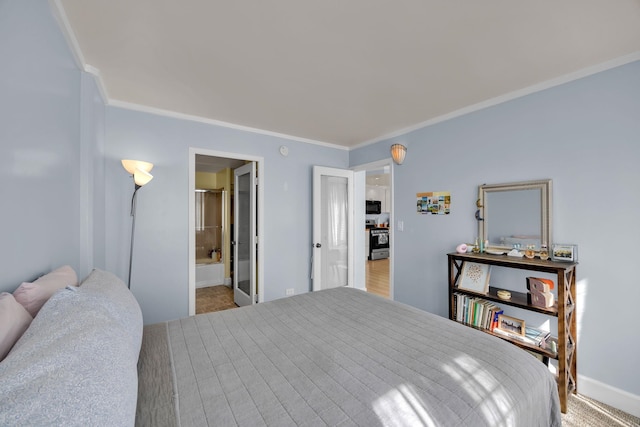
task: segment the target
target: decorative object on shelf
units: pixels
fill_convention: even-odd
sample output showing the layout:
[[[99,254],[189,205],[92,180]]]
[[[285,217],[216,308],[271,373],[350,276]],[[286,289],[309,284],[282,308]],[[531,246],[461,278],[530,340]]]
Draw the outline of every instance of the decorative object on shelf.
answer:
[[[456,247],[456,252],[459,253],[466,253],[467,251],[467,246],[464,242]]]
[[[542,260],[547,260],[549,257],[548,247],[547,247],[546,243],[543,243],[541,246],[539,254],[539,258]]]
[[[532,292],[550,292],[555,286],[553,280],[542,278],[531,277],[527,277],[527,289]]]
[[[406,155],[407,149],[404,145],[400,144],[393,144],[390,149],[391,155],[393,159],[396,164],[400,165],[402,164],[404,160]]]
[[[505,253],[505,251],[492,249],[487,249],[486,252],[487,254],[496,255],[504,255]]]
[[[552,244],[551,259],[554,261],[577,262],[578,258],[578,249],[577,245],[571,244]]]
[[[480,251],[479,243],[478,242],[478,237],[477,239],[476,237],[475,242],[472,248],[472,252],[475,253],[479,253]]]
[[[490,272],[490,265],[470,262],[464,262],[459,283],[458,288],[486,294],[488,292]]]
[[[130,243],[129,266],[127,286],[130,288],[132,264],[132,259],[134,244],[135,221],[136,217],[136,201],[137,191],[152,180],[153,176],[149,173],[153,167],[153,164],[145,161],[131,160],[125,159],[120,161],[125,170],[132,176],[134,183],[134,190],[131,202],[131,210],[130,214],[132,218],[131,236]]]
[[[417,212],[422,214],[445,215],[450,214],[450,207],[451,199],[450,192],[425,192],[421,193],[416,193],[417,203]]]
[[[525,250],[525,256],[529,259],[533,259],[535,256],[535,245],[530,245],[532,244],[528,245],[527,246]]]
[[[547,292],[529,292],[528,295],[528,303],[536,307],[549,308],[553,306],[555,302],[555,298],[553,293]]]
[[[509,291],[505,290],[498,290],[497,293],[498,298],[505,300],[509,300],[511,298],[511,294]]]
[[[498,325],[496,329],[516,335],[525,336],[526,329],[525,328],[525,320],[519,319],[509,316],[504,315],[500,315],[498,319]]]
[[[515,257],[519,257],[519,258],[523,257],[523,255],[519,250],[514,248],[515,249],[513,249],[507,253],[507,256]]]
[[[527,288],[529,292],[527,296],[528,303],[537,307],[548,308],[553,306],[555,301],[554,294],[550,292],[554,287],[554,282],[550,279],[531,277],[527,277]]]

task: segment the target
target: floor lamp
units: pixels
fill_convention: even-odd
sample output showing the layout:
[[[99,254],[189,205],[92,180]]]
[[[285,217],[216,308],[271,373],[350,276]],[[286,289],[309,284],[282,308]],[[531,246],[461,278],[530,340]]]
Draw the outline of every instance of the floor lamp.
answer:
[[[131,239],[130,243],[129,266],[127,286],[130,290],[131,273],[132,267],[132,259],[134,244],[135,221],[136,217],[136,199],[137,191],[153,179],[153,176],[149,173],[153,167],[153,164],[148,162],[133,160],[121,160],[123,168],[133,177],[135,187],[131,202],[131,211],[130,215],[132,216]]]

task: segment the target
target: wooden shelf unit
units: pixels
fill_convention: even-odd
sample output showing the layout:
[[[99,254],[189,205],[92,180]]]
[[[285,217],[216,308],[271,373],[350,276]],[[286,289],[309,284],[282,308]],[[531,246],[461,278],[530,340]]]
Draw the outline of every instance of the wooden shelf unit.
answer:
[[[557,319],[557,352],[530,345],[484,329],[475,328],[510,342],[520,347],[547,357],[558,360],[558,372],[557,379],[562,413],[566,413],[569,393],[577,393],[577,375],[576,368],[577,360],[576,341],[577,337],[575,305],[576,273],[577,262],[556,262],[549,260],[531,259],[481,253],[448,253],[448,259],[449,267],[448,271],[449,289],[449,318],[454,321],[454,293],[480,297],[486,300],[496,302],[503,305],[516,307],[550,316]],[[555,287],[557,294],[557,300],[553,307],[545,308],[537,307],[528,303],[525,283],[522,286],[525,292],[510,291],[512,297],[508,300],[498,298],[497,293],[500,288],[490,286],[487,295],[456,287],[462,271],[462,266],[465,261],[501,267],[549,273],[556,274]]]

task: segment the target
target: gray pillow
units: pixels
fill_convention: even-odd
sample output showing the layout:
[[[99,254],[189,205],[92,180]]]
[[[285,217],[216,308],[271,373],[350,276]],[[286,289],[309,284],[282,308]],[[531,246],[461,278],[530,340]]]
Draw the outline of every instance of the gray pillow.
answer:
[[[0,365],[0,425],[80,425],[84,426],[99,425],[121,426],[134,424],[137,395],[137,362],[141,344],[143,323],[139,305],[124,283],[113,274],[95,269],[79,287],[67,287],[54,294],[42,308],[30,326]]]

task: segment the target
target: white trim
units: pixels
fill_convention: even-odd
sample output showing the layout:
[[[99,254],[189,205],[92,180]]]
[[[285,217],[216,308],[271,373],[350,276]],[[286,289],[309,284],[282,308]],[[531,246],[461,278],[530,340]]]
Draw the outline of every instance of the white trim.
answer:
[[[149,113],[179,119],[192,121],[243,131],[254,133],[290,140],[322,146],[330,148],[345,150],[349,150],[349,148],[341,145],[294,136],[270,131],[216,120],[177,112],[123,101],[115,100],[109,100],[109,105],[125,109]]]
[[[391,300],[395,300],[394,292],[395,288],[394,283],[395,237],[395,208],[394,201],[395,197],[394,186],[395,164],[390,156],[389,158],[362,164],[352,166],[351,169],[355,171],[360,171],[375,170],[389,166],[390,168],[390,194],[391,205],[389,219],[389,252],[390,256],[389,271],[389,297]]]
[[[265,174],[264,157],[206,149],[200,148],[190,147],[188,155],[189,172],[188,173],[188,197],[189,209],[188,228],[189,232],[188,239],[189,244],[188,253],[188,290],[189,294],[188,298],[189,314],[190,316],[195,314],[195,229],[195,163],[196,154],[210,156],[252,161],[257,162],[258,172],[258,191],[257,195],[258,211],[257,215],[258,229],[258,240],[257,244],[258,248],[257,261],[258,291],[258,303],[264,302],[264,298],[266,285],[264,278],[264,249],[263,245],[264,223],[264,178]]]
[[[108,93],[100,72],[98,69],[90,65],[85,65],[85,72],[92,75],[96,84],[96,85],[104,103],[107,104],[109,99]]]
[[[77,38],[70,24],[63,6],[60,0],[49,0],[49,4],[53,14],[68,45],[70,51],[79,69],[93,75],[97,87],[104,103],[108,105],[109,99],[108,93],[99,69],[86,63],[78,42]]]
[[[640,417],[640,395],[636,395],[581,375],[578,375],[578,382],[579,386],[578,390],[579,394],[586,396],[621,410],[636,417]]]
[[[425,121],[367,141],[363,142],[351,147],[350,150],[361,148],[372,144],[404,135],[419,129],[439,123],[519,98],[564,84],[633,62],[640,60],[640,50],[639,51],[598,64],[558,77],[492,98],[457,110]]]
[[[77,65],[81,70],[85,70],[85,61],[74,32],[69,22],[61,0],[49,0],[49,4],[53,15],[56,20],[69,47],[72,55]]]

